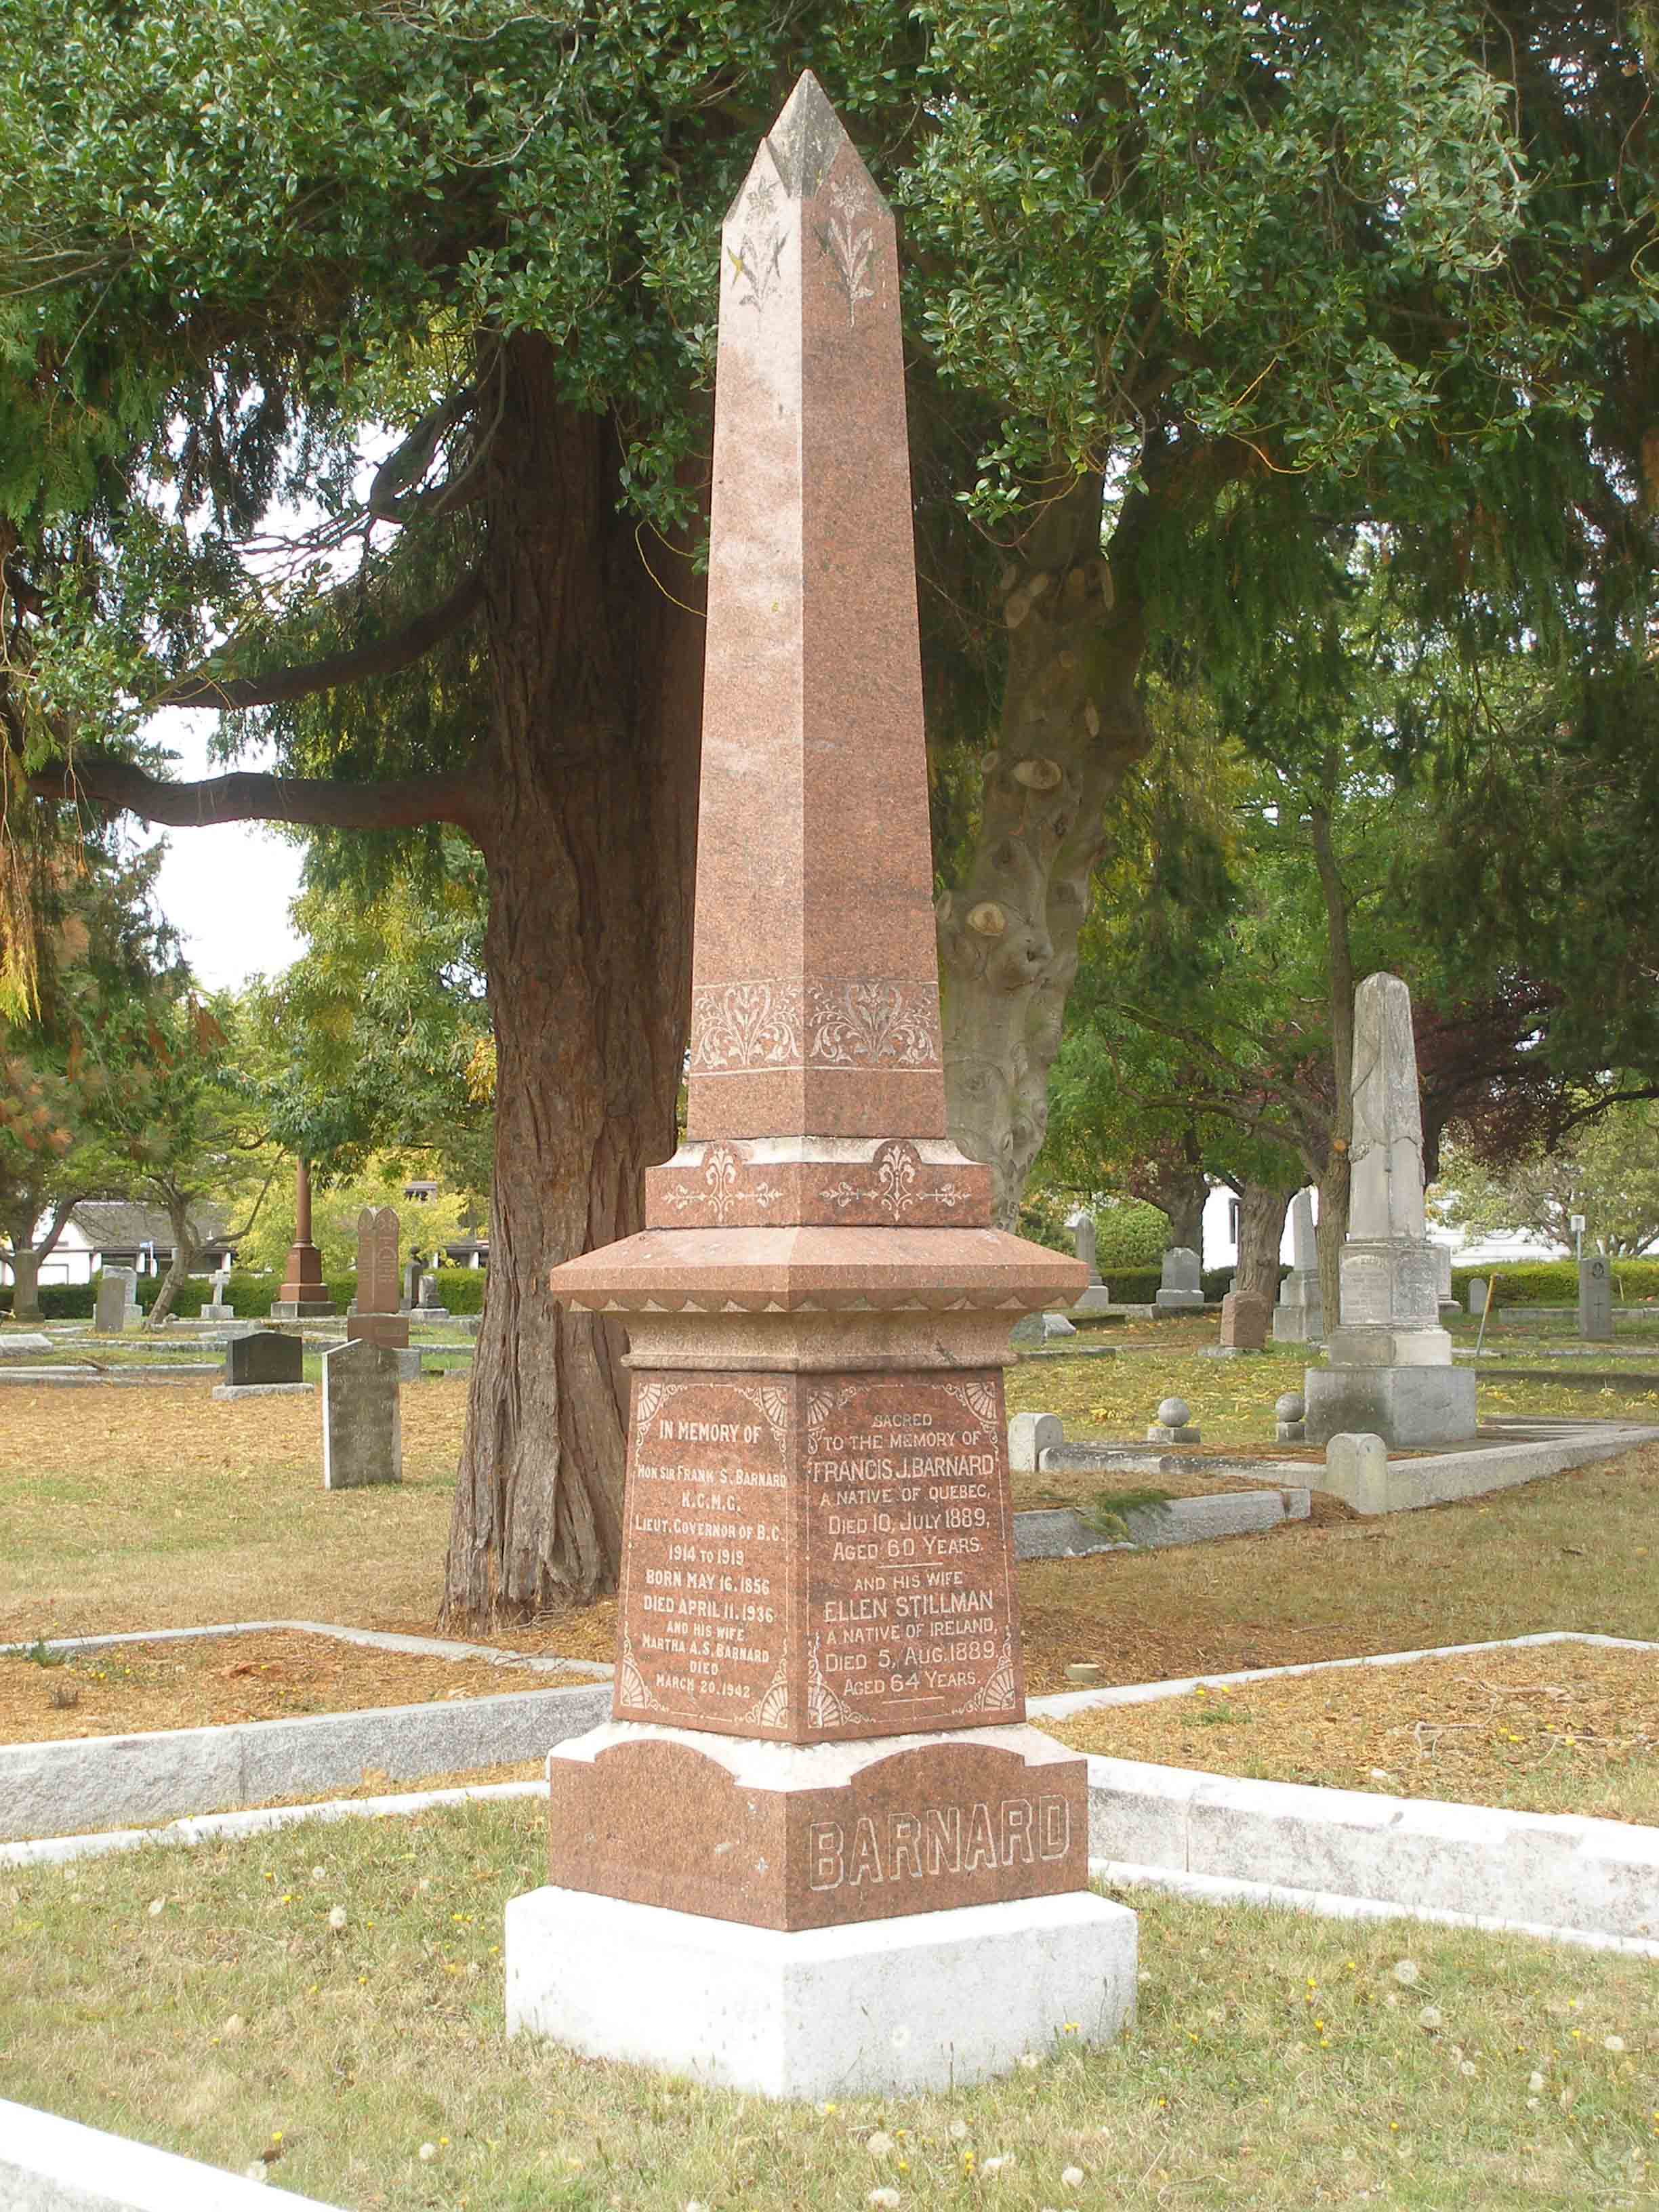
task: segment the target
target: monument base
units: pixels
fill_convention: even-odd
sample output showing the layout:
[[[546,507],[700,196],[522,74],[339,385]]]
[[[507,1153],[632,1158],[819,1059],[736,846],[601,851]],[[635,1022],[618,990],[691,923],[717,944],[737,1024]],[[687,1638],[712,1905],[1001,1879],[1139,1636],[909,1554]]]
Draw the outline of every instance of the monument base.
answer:
[[[1201,1291],[1160,1290],[1156,1293],[1155,1303],[1159,1311],[1196,1309],[1201,1309],[1206,1302]]]
[[[544,2035],[587,2057],[645,2063],[707,2082],[775,2098],[884,2096],[958,2087],[1012,2070],[1024,2053],[1113,2040],[1133,2018],[1137,1985],[1136,1915],[1086,1891],[920,1913],[894,1919],[786,1932],[547,1886],[510,1900],[506,1908],[506,2006],[508,2033]]]
[[[1109,1285],[1102,1281],[1090,1284],[1069,1310],[1073,1317],[1108,1313],[1113,1309]]]
[[[270,1309],[270,1317],[274,1321],[292,1321],[337,1316],[337,1308],[332,1301],[325,1299],[320,1301],[303,1300],[275,1300]]]
[[[1276,1343],[1319,1344],[1323,1339],[1322,1310],[1317,1308],[1275,1304],[1273,1314],[1272,1335]]]
[[[418,1304],[410,1310],[410,1318],[416,1320],[447,1320],[452,1317],[450,1310],[439,1306]]]
[[[1468,1441],[1476,1435],[1476,1376],[1473,1371],[1448,1365],[1423,1364],[1389,1366],[1364,1364],[1310,1368],[1305,1374],[1305,1436],[1310,1444],[1326,1444],[1334,1435],[1352,1432],[1375,1433],[1393,1449],[1415,1449]]]
[[[785,1932],[1079,1892],[1087,1887],[1087,1763],[1077,1753],[1027,1724],[799,1745],[629,1722],[611,1722],[555,1747],[549,1757],[549,1875],[558,1887]]]

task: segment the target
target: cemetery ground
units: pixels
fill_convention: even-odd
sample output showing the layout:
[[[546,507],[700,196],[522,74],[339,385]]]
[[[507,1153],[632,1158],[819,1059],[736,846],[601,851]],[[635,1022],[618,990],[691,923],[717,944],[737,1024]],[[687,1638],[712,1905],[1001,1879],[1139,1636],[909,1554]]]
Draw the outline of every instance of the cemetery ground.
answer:
[[[466,1393],[449,1379],[404,1390],[404,1482],[333,1497],[319,1487],[319,1401],[313,1397],[223,1402],[173,1389],[0,1390],[0,1642],[155,1630],[245,1620],[311,1620],[426,1636],[433,1633]],[[1030,1693],[1065,1689],[1067,1664],[1094,1663],[1104,1685],[1166,1680],[1568,1629],[1659,1641],[1659,1571],[1654,1549],[1659,1446],[1466,1503],[1366,1522],[1322,1496],[1313,1522],[1185,1549],[1024,1562],[1018,1572]],[[270,1649],[256,1641],[92,1656],[61,1668],[0,1658],[0,1735],[9,1741],[168,1727],[532,1687],[514,1672],[435,1660],[407,1662],[320,1638],[289,1637]],[[1270,1432],[1272,1401],[1300,1371],[1289,1353],[1222,1361],[1164,1357],[1027,1363],[1010,1373],[1011,1404],[1063,1411],[1069,1432],[1135,1438],[1166,1388],[1188,1395],[1209,1447]],[[1395,1767],[1411,1678],[1366,1668],[1340,1678],[1346,1732],[1330,1764],[1353,1787]],[[1625,1733],[1649,1744],[1603,1758],[1595,1730],[1551,1751],[1544,1782],[1577,1810],[1593,1810],[1656,1759],[1650,1699]],[[614,1656],[616,1607],[563,1608],[518,1632],[474,1639],[507,1650],[608,1662]],[[1110,1505],[1148,1489],[1146,1475],[1057,1477],[1016,1477],[1016,1504],[1037,1504],[1060,1486]],[[1248,1771],[1270,1725],[1205,1726],[1206,1762]],[[1463,1710],[1433,1721],[1449,1771],[1469,1775],[1474,1731]],[[1494,1726],[1487,1786],[1499,1802],[1516,1765]],[[1216,1486],[1197,1471],[1153,1479],[1158,1492]],[[1532,1411],[1536,1385],[1492,1391]]]
[[[1659,1991],[1650,1963],[1399,1922],[1345,1923],[1133,1891],[1142,1940],[1139,2019],[1122,2044],[1091,2052],[1060,2039],[1004,2081],[944,2097],[781,2107],[505,2039],[501,1949],[504,1903],[544,1878],[542,1806],[525,1800],[0,1874],[0,2077],[5,2094],[346,2206],[642,2209],[785,2204],[850,2212],[890,2189],[901,2206],[1284,2206],[1385,2201],[1429,2207],[1642,2204],[1659,2169]],[[465,1397],[457,1382],[404,1389],[404,1484],[329,1497],[320,1490],[316,1398],[222,1402],[176,1389],[0,1392],[0,1638],[280,1618],[431,1632]],[[1190,1549],[1026,1563],[1019,1572],[1031,1690],[1059,1689],[1068,1661],[1093,1660],[1108,1682],[1139,1681],[1566,1628],[1659,1640],[1659,1581],[1650,1553],[1659,1474],[1659,1447],[1470,1503],[1364,1523],[1335,1507],[1316,1522]],[[1544,1731],[1549,1704],[1502,1699],[1485,1771],[1469,1720],[1413,1669],[1359,1669],[1217,1695],[1229,1718],[1194,1721],[1195,1698],[1134,1711],[1134,1723],[1200,1738],[1199,1749],[1102,1747],[1216,1767],[1223,1745],[1317,1727],[1323,1780],[1403,1761],[1401,1729],[1437,1729],[1446,1770],[1497,1803]],[[1214,1443],[1248,1442],[1298,1370],[1295,1357],[1204,1361],[1188,1355],[1030,1363],[1010,1374],[1012,1404],[1066,1411],[1068,1431],[1138,1438],[1158,1396],[1179,1388]],[[1553,1645],[1539,1655],[1545,1686],[1571,1686],[1579,1743],[1555,1740],[1541,1771],[1580,1810],[1652,1812],[1653,1720],[1596,1652]],[[610,1659],[616,1613],[607,1603],[493,1640],[503,1648]],[[335,1697],[320,1680],[227,1673],[258,1648],[212,1644],[185,1679],[232,1698]],[[376,1656],[328,1644],[315,1656],[341,1680],[410,1690]],[[1526,1662],[1485,1656],[1474,1680],[1520,1688]],[[7,1661],[42,1701],[67,1670]],[[445,1665],[436,1695],[469,1687],[472,1668]]]
[[[505,2039],[500,1946],[505,1902],[544,1878],[539,1808],[527,1803],[470,1808],[404,1820],[302,1827],[235,1844],[20,1873],[0,1894],[12,1960],[0,1996],[6,2094],[346,2206],[682,2212],[688,2203],[859,2212],[872,2201],[910,2207],[1304,2207],[1381,2201],[1427,2207],[1634,2206],[1648,2201],[1659,2147],[1659,1993],[1648,1963],[1397,1923],[1343,1924],[1241,1906],[1218,1910],[1138,1889],[1142,1977],[1137,2025],[1119,2045],[1089,2051],[1062,2035],[1002,2081],[945,2096],[780,2106]]]

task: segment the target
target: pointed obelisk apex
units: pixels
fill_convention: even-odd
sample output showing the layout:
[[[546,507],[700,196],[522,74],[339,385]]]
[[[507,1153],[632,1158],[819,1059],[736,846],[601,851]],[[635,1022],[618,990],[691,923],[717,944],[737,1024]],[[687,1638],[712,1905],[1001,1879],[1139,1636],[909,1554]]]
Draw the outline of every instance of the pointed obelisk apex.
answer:
[[[801,77],[728,212],[723,234],[688,1131],[691,1139],[793,1136],[942,1139],[945,1110],[896,239],[892,216],[816,80]]]

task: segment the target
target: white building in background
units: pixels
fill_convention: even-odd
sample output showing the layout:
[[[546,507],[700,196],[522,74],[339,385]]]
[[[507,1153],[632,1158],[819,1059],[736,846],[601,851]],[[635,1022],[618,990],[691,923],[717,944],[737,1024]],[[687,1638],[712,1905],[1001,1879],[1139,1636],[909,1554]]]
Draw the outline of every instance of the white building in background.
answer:
[[[1446,1229],[1430,1222],[1430,1242],[1450,1249],[1455,1267],[1498,1267],[1504,1264],[1561,1258],[1565,1249],[1525,1231],[1504,1231],[1476,1240],[1466,1240],[1462,1231]],[[1204,1209],[1202,1264],[1206,1270],[1231,1269],[1237,1266],[1239,1200],[1227,1185],[1212,1186]],[[1288,1204],[1280,1249],[1281,1261],[1289,1266],[1292,1258]],[[1312,1194],[1316,1218],[1319,1211],[1317,1188]]]
[[[172,1229],[165,1209],[121,1200],[87,1200],[76,1206],[51,1254],[41,1264],[38,1279],[41,1285],[87,1284],[104,1265],[134,1267],[140,1275],[161,1275],[171,1267],[173,1249]],[[207,1234],[191,1273],[209,1277],[234,1257],[234,1249],[222,1237],[227,1223],[224,1209],[210,1205],[198,1209],[196,1217]],[[12,1281],[11,1268],[0,1261],[0,1285]]]

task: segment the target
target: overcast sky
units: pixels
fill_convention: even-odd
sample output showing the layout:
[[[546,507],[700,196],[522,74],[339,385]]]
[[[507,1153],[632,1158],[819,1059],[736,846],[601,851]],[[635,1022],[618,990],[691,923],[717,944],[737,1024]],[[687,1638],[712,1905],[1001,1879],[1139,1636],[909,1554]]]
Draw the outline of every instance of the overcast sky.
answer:
[[[167,919],[179,932],[191,968],[201,982],[210,988],[237,987],[254,973],[276,974],[296,957],[302,945],[289,922],[289,905],[299,889],[304,848],[259,823],[233,823],[165,831],[167,848],[157,884],[157,899]],[[212,713],[173,713],[157,717],[148,731],[179,756],[169,773],[185,781],[225,773],[224,764],[208,762],[206,748],[218,720]]]

